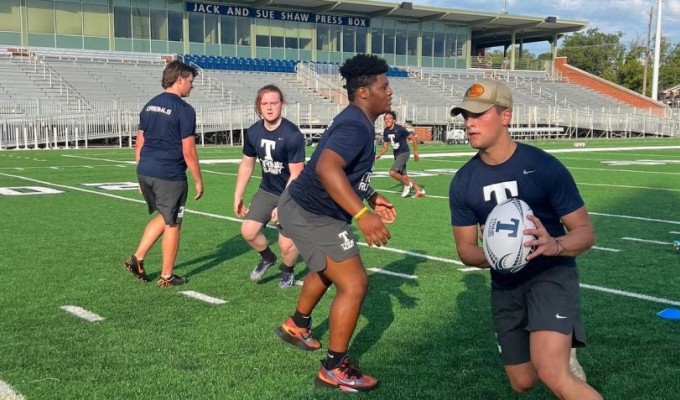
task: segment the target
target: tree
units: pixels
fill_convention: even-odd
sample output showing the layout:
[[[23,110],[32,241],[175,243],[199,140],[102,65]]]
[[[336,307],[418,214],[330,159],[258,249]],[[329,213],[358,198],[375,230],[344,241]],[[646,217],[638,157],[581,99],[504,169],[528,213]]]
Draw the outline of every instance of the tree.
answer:
[[[671,88],[680,84],[680,44],[671,45],[665,37],[662,37],[659,73],[659,92]]]
[[[566,56],[568,64],[595,75],[611,81],[616,81],[617,67],[621,66],[620,62],[625,58],[626,48],[620,41],[623,34],[621,31],[615,34],[607,34],[600,32],[598,28],[591,28],[584,32],[579,32],[566,36],[558,50],[558,56]]]

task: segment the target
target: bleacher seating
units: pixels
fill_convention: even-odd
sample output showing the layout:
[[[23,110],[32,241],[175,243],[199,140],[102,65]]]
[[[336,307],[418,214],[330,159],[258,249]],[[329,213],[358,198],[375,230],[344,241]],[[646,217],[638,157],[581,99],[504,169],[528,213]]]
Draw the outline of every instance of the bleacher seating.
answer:
[[[288,60],[251,58],[241,57],[229,57],[206,55],[194,55],[189,54],[180,56],[185,63],[192,64],[203,69],[225,70],[244,71],[295,73],[295,67],[298,61]]]

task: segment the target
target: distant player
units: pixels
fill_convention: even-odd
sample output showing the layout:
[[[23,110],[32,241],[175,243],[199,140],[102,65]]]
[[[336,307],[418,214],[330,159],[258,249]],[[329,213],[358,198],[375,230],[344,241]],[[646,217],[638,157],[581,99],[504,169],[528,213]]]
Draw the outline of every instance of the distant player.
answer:
[[[405,129],[403,126],[396,124],[396,114],[393,110],[384,114],[383,146],[380,153],[376,156],[376,160],[386,153],[388,148],[388,142],[393,147],[394,162],[390,170],[390,176],[400,182],[403,186],[401,197],[407,197],[414,187],[416,191],[415,197],[421,197],[425,196],[425,190],[420,186],[411,178],[407,175],[407,163],[410,157],[410,151],[407,139],[412,142],[414,154],[414,161],[419,162],[418,146],[417,140],[414,134]]]
[[[471,146],[479,152],[457,171],[450,186],[451,223],[459,257],[465,265],[488,268],[483,249],[479,245],[479,230],[495,205],[511,197],[521,198],[532,208],[534,215],[526,217],[535,224],[535,229],[528,229],[523,233],[537,237],[524,245],[536,249],[527,258],[530,262],[517,273],[505,274],[492,270],[491,308],[497,341],[505,371],[511,386],[518,393],[529,391],[540,379],[558,398],[578,400],[601,399],[599,393],[569,370],[572,347],[585,346],[585,330],[580,308],[579,275],[574,258],[590,248],[595,242],[594,230],[583,200],[570,173],[556,158],[537,148],[513,141],[508,130],[512,117],[512,95],[508,87],[498,81],[484,80],[475,83],[467,90],[463,102],[451,111],[452,117],[462,113]]]
[[[279,197],[287,185],[298,176],[304,166],[305,156],[305,141],[303,135],[295,124],[282,117],[281,113],[285,102],[282,91],[275,85],[267,85],[258,90],[254,107],[262,119],[249,127],[244,142],[242,162],[239,167],[234,196],[234,211],[237,216],[244,218],[241,229],[241,234],[251,247],[260,253],[261,259],[250,275],[251,281],[256,282],[260,280],[268,269],[277,262],[277,258],[268,245],[267,239],[262,230],[269,220],[278,223],[277,204]],[[293,241],[280,233],[278,240],[283,262],[279,283],[281,289],[295,286],[294,267],[299,256]],[[246,208],[243,198],[244,193],[253,172],[256,159],[262,166],[262,179],[258,191],[251,200],[250,208]]]
[[[279,215],[282,232],[293,239],[309,269],[295,311],[276,331],[279,337],[303,350],[318,350],[321,344],[311,334],[311,313],[332,284],[336,289],[329,316],[329,341],[328,350],[317,375],[316,384],[345,391],[367,391],[377,387],[378,380],[359,371],[348,355],[348,347],[359,317],[368,286],[368,278],[359,251],[359,245],[350,225],[353,219],[369,245],[381,246],[388,242],[390,234],[383,221],[392,223],[396,214],[391,203],[370,188],[370,182],[375,155],[374,138],[374,123],[378,116],[390,110],[392,94],[386,74],[388,66],[384,60],[372,55],[359,54],[347,60],[340,68],[340,74],[345,78],[349,105],[335,117],[323,135],[314,153],[298,178],[284,191],[279,202]],[[370,212],[364,201],[377,212]]]
[[[162,79],[162,85],[164,92],[150,100],[144,107],[140,114],[140,120],[135,147],[135,157],[137,164],[137,175],[141,192],[147,204],[149,213],[160,212],[147,225],[136,251],[124,263],[125,267],[137,278],[145,282],[149,281],[144,269],[144,257],[162,234],[162,266],[161,275],[157,283],[157,287],[170,287],[184,284],[188,279],[174,274],[174,266],[180,242],[180,233],[188,191],[186,168],[190,170],[193,178],[196,192],[194,199],[199,200],[203,194],[203,184],[199,161],[195,145],[195,131],[196,115],[192,106],[182,99],[189,96],[198,70],[179,61],[171,61],[165,68]]]

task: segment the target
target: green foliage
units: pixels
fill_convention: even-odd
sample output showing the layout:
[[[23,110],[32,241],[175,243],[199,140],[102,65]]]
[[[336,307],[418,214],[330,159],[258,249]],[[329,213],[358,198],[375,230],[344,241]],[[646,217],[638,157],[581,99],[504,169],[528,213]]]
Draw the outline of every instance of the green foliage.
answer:
[[[659,77],[659,93],[663,90],[668,89],[675,86],[680,85],[680,43],[675,44],[673,45],[669,43],[663,46],[664,42],[662,42],[662,47]]]
[[[616,71],[627,50],[620,40],[624,33],[620,32],[613,34],[607,34],[600,32],[598,28],[591,28],[583,32],[578,32],[565,37],[558,51],[558,56],[566,56],[569,64],[590,73],[611,81],[616,81]]]

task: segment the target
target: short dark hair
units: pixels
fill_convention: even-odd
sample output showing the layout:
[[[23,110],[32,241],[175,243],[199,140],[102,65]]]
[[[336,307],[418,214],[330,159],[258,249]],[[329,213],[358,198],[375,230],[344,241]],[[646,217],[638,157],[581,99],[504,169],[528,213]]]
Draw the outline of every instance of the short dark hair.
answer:
[[[346,81],[345,87],[347,90],[347,95],[350,102],[354,100],[356,90],[361,87],[367,87],[374,83],[377,76],[388,72],[389,66],[385,60],[374,55],[364,54],[358,54],[353,57],[346,60],[339,70],[341,75]]]
[[[280,100],[283,104],[285,101],[283,93],[279,87],[273,84],[269,84],[259,89],[256,96],[255,105],[255,110],[257,115],[261,115],[260,103],[264,94],[272,92],[279,94]]]
[[[162,79],[162,86],[164,90],[170,87],[181,77],[185,78],[192,74],[195,78],[198,74],[197,69],[178,60],[173,60],[167,64],[163,72]]]
[[[396,112],[391,110],[391,111],[386,112],[385,115],[389,114],[390,115],[392,116],[395,121],[396,121],[397,117],[397,113]]]

